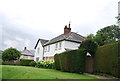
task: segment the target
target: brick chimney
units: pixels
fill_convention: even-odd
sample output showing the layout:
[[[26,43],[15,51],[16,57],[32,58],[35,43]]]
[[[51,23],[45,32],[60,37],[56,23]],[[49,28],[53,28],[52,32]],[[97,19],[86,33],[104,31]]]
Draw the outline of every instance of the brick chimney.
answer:
[[[65,25],[64,30],[64,35],[65,35],[71,32],[70,23],[69,24],[67,28],[67,25]]]
[[[27,50],[27,47],[24,47],[24,50]]]

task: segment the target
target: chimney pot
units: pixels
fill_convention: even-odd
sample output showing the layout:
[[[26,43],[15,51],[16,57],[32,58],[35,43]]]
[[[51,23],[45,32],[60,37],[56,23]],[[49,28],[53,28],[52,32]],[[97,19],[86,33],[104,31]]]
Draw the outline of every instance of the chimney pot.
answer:
[[[27,50],[27,47],[24,47],[24,50]]]

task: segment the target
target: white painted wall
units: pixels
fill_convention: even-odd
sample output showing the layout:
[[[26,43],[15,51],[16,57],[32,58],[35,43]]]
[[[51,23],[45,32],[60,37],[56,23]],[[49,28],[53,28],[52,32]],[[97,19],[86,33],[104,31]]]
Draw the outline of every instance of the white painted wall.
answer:
[[[39,58],[39,60],[43,60],[43,48],[41,43],[40,40],[35,50],[34,61],[36,61],[36,58]]]
[[[60,53],[66,51],[65,48],[72,49],[72,50],[77,49],[78,49],[78,48],[80,45],[80,43],[73,42],[67,41],[62,41],[49,45],[45,46],[45,49],[49,47],[47,46],[50,46],[50,50],[48,52],[48,50],[44,52],[44,57],[48,57],[53,56],[57,53]],[[61,44],[61,49],[59,46],[60,42]],[[56,44],[58,44],[57,48],[56,49]]]
[[[80,45],[80,43],[73,42],[69,41],[64,41],[64,48],[72,49],[75,50],[73,49],[78,49],[78,48]]]
[[[59,42],[53,44],[49,45],[48,45],[43,48],[47,48],[45,47],[49,48],[47,47],[50,46],[50,50],[48,51],[44,51],[44,57],[48,57],[53,56],[57,53],[61,53],[61,52],[65,51],[64,46],[64,41]],[[61,47],[60,49],[59,45],[61,43]],[[58,44],[57,48],[56,49],[56,44]]]

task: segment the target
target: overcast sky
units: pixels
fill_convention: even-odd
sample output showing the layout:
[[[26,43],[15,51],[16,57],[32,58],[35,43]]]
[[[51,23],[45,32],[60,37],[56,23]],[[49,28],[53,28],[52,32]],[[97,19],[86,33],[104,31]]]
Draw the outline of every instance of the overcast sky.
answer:
[[[117,21],[115,17],[118,15],[118,1],[120,0],[0,0],[0,35],[2,38],[0,41],[0,49],[4,50],[5,49],[11,47],[18,48],[16,49],[22,50],[25,46],[29,49],[34,49],[34,47],[39,37],[40,38],[47,39],[51,39],[63,33],[64,26],[67,25],[68,25],[69,21],[71,21],[71,27],[73,32],[76,32],[84,36],[86,36],[91,33],[95,34],[97,31],[98,30],[102,28],[110,25],[117,24]]]

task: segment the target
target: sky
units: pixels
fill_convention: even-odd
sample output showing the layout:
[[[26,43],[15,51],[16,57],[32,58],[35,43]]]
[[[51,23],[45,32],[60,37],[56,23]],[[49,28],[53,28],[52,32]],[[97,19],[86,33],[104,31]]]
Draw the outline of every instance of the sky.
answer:
[[[117,25],[117,19],[114,17],[118,16],[118,4],[119,0],[0,0],[0,38],[1,36],[0,43],[0,50],[4,50],[10,47],[11,47],[15,48],[19,50],[23,50],[25,46],[28,49],[34,49],[36,43],[39,38],[45,39],[49,40],[61,34],[63,34],[64,30],[64,26],[69,24],[69,21],[71,21],[71,26],[72,32],[75,32],[83,36],[87,36],[87,35],[92,33],[94,34],[100,29],[104,27],[109,26],[115,24]]]

